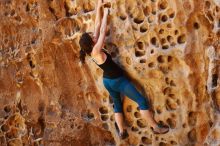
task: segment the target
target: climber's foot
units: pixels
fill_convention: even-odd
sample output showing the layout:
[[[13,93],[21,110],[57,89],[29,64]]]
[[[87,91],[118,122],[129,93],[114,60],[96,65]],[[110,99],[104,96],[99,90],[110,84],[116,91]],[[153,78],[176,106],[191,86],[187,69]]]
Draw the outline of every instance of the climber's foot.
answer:
[[[122,140],[127,138],[129,136],[127,130],[125,129],[124,128],[123,132],[119,132],[119,136],[121,140],[122,138]]]
[[[121,140],[125,139],[129,136],[127,130],[125,129],[124,128],[122,132],[121,133],[118,126],[115,122],[115,127],[118,135]]]
[[[160,125],[158,125],[154,128],[152,128],[153,133],[156,134],[164,134],[168,132],[169,132],[169,127],[168,126],[164,126],[159,124]]]

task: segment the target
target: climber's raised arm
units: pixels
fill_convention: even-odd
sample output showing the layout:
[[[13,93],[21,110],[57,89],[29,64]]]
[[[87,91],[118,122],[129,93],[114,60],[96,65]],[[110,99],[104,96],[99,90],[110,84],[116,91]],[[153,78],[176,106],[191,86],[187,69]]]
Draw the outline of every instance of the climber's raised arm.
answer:
[[[104,12],[103,16],[102,21],[100,32],[100,34],[96,43],[94,47],[93,46],[92,54],[95,55],[99,54],[101,52],[102,46],[103,48],[106,33],[107,23],[108,12],[109,12],[108,8],[104,8]]]
[[[101,12],[102,4],[102,0],[98,0],[98,5],[96,9],[96,13],[95,24],[94,39],[95,43],[97,42],[99,36],[101,24]]]

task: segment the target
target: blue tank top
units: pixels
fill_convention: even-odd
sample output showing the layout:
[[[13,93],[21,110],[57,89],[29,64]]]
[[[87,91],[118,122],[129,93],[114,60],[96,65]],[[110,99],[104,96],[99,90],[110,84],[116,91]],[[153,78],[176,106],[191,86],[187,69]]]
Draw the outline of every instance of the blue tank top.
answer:
[[[111,55],[104,50],[103,51],[107,56],[107,57],[104,63],[99,65],[100,64],[98,64],[93,60],[104,72],[103,71],[103,76],[104,78],[108,78],[112,79],[117,78],[123,76],[123,71],[112,59]]]

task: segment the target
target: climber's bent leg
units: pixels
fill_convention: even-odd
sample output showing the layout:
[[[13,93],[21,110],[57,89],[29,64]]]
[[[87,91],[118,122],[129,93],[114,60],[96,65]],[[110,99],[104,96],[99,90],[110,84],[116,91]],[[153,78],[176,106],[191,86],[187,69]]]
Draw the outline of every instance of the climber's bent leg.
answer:
[[[111,88],[111,84],[112,80],[110,79],[103,78],[103,83],[105,87],[108,91],[113,100],[114,106],[114,112],[117,113],[121,113],[123,112],[122,103],[120,95],[120,92],[115,91]]]
[[[123,113],[122,115],[123,111],[123,107],[120,95],[120,93],[116,91],[112,90],[112,87],[111,89],[110,84],[111,80],[109,79],[103,78],[103,83],[105,87],[108,91],[113,100],[114,105],[115,119],[116,122],[118,126],[120,132],[122,132],[124,128],[124,124]]]
[[[139,92],[131,82],[125,77],[124,77],[120,80],[120,84],[118,86],[119,91],[121,92],[129,98],[136,102],[139,106],[140,110],[148,110],[150,108],[149,104],[148,99],[144,97],[144,96],[139,93]]]
[[[153,117],[153,116],[150,111],[149,108],[150,108],[149,105],[148,101],[145,97],[141,95],[135,87],[125,76],[121,81],[120,83],[121,83],[119,87],[120,91],[131,99],[138,103],[140,110],[141,115],[143,119],[145,119],[150,126],[154,128],[155,126],[156,128],[157,124]]]
[[[140,113],[141,113],[143,119],[145,119],[150,126],[155,130],[152,130],[156,133],[165,133],[169,131],[170,130],[166,127],[158,127],[158,125],[154,119],[152,114],[150,110],[148,109],[150,108],[149,105],[148,100],[138,92],[138,91],[133,85],[127,78],[123,76],[117,79],[116,79],[114,84],[111,84],[111,88],[115,91],[121,92],[125,95],[129,97],[131,99],[138,103],[140,109]]]

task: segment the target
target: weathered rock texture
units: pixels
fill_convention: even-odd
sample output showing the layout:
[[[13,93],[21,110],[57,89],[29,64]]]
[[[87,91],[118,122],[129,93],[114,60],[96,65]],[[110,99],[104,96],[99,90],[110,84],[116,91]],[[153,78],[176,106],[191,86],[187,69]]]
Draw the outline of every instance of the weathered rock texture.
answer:
[[[172,145],[183,146],[199,145],[197,146],[220,146],[220,118],[219,114],[220,104],[220,44],[220,0],[110,0],[111,6],[111,13],[109,17],[106,47],[111,53],[114,59],[124,70],[142,94],[149,97],[156,120],[169,125],[170,133],[163,135],[154,135],[145,121],[141,119],[137,104],[127,98],[124,99],[124,109],[129,137],[126,141],[121,141],[117,137],[111,99],[102,82],[102,72],[88,56],[86,65],[79,64],[79,49],[78,42],[81,33],[85,31],[93,31],[94,27],[96,1],[90,0],[0,0],[0,120],[0,140],[1,146],[39,145],[52,146],[108,146],[112,145],[133,146],[151,145],[156,146],[168,146]]]

